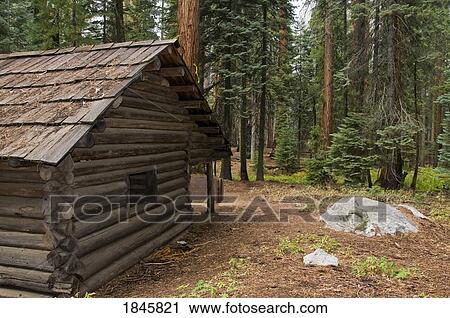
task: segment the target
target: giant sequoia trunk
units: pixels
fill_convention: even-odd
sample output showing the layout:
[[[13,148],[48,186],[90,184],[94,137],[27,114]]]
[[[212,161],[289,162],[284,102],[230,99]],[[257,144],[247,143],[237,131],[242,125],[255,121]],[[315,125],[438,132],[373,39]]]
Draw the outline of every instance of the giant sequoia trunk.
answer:
[[[332,15],[331,10],[328,6],[325,13],[326,14],[325,21],[325,38],[324,61],[324,89],[323,93],[324,95],[322,117],[322,135],[324,146],[324,148],[329,148],[331,145],[331,136],[333,127],[333,121],[332,117],[333,111],[333,36]]]
[[[178,0],[178,30],[179,40],[184,52],[183,56],[186,64],[197,81],[198,79],[198,67],[199,63],[200,41],[199,29],[200,19],[200,13],[199,0]]]

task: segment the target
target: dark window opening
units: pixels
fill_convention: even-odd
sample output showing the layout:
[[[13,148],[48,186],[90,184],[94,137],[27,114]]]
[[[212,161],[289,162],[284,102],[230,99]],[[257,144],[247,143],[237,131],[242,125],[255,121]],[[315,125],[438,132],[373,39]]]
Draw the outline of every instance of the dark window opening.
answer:
[[[138,198],[144,196],[153,197],[151,201],[156,202],[156,197],[158,193],[157,175],[156,170],[152,171],[135,174],[129,175],[130,196],[132,199],[131,201],[141,200]]]

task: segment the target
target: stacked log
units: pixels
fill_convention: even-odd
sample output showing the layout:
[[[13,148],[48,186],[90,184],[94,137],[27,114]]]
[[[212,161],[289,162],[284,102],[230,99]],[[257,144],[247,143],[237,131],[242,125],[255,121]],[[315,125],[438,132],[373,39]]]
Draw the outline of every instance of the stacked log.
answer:
[[[179,212],[190,208],[190,201],[188,193],[189,183],[190,149],[192,142],[192,131],[195,127],[186,110],[178,106],[178,98],[164,86],[146,85],[135,85],[125,92],[121,105],[105,114],[103,130],[92,131],[94,146],[90,148],[76,148],[71,152],[74,159],[74,179],[73,190],[76,195],[107,195],[107,200],[98,199],[97,213],[87,214],[75,209],[74,235],[77,239],[79,248],[76,254],[83,266],[79,276],[81,280],[81,292],[92,291],[139,261],[186,229],[190,224],[176,224],[175,219]],[[154,176],[154,184],[150,187],[158,197],[154,202],[143,205],[130,206],[130,202],[120,198],[126,198],[132,186],[134,192],[140,189],[149,190],[145,185],[146,175]]]
[[[51,241],[53,248],[47,256],[47,260],[54,270],[48,281],[49,286],[53,288],[55,285],[62,284],[70,286],[66,291],[68,295],[76,288],[77,278],[82,268],[82,265],[77,256],[78,242],[74,235],[74,227],[73,223],[74,211],[72,204],[72,199],[66,197],[73,195],[72,187],[74,180],[74,173],[73,175],[74,163],[72,158],[69,154],[57,167],[41,165],[39,169],[41,178],[46,181],[44,186],[45,192],[43,210],[44,208],[44,219],[46,223],[48,237]]]
[[[0,201],[0,297],[25,297],[48,296],[59,294],[70,294],[72,282],[60,280],[51,283],[51,278],[55,269],[48,259],[49,254],[54,250],[54,242],[45,219],[43,206],[44,202],[43,198],[46,191],[47,181],[42,178],[38,164],[15,168],[10,166],[7,161],[1,161],[0,166],[0,186],[1,190]]]
[[[145,81],[135,84],[124,92],[121,105],[114,105],[78,143],[68,156],[58,166],[10,164],[0,160],[0,296],[36,296],[69,295],[79,288],[81,292],[93,291],[187,229],[190,222],[180,223],[174,222],[180,214],[191,209],[189,191],[191,164],[209,161],[212,154],[211,140],[193,121],[186,108],[180,106],[177,94],[167,87],[167,80],[155,81],[153,77],[151,82]],[[133,205],[129,198],[131,189],[155,192],[157,196],[154,201]],[[83,206],[72,202],[88,195],[91,205]],[[65,204],[55,206],[52,202],[54,196],[60,196]],[[151,187],[145,184],[145,174],[154,176]]]

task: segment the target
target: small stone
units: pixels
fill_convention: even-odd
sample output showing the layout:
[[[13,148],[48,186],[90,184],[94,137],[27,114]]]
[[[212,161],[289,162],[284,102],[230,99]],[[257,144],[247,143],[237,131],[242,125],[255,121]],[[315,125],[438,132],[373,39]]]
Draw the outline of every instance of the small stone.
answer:
[[[309,266],[332,266],[336,267],[340,265],[339,264],[338,258],[332,255],[321,249],[317,249],[317,250],[310,254],[306,255],[303,259],[304,265]]]
[[[180,248],[184,250],[191,250],[192,248],[190,244],[188,242],[184,241],[177,241],[177,243],[179,247]]]

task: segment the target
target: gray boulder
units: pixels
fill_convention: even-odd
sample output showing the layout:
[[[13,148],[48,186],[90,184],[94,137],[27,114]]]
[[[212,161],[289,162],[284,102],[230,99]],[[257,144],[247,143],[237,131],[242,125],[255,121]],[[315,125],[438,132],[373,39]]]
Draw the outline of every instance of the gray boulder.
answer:
[[[306,266],[332,266],[336,267],[340,265],[339,264],[338,258],[328,253],[321,249],[318,249],[312,253],[305,256],[304,255],[303,261]]]
[[[385,203],[362,197],[348,197],[340,200],[327,209],[326,213],[322,214],[320,219],[326,223],[329,228],[339,231],[355,233],[369,237],[387,235],[394,235],[401,233],[418,232],[417,226],[406,217],[396,208]]]

